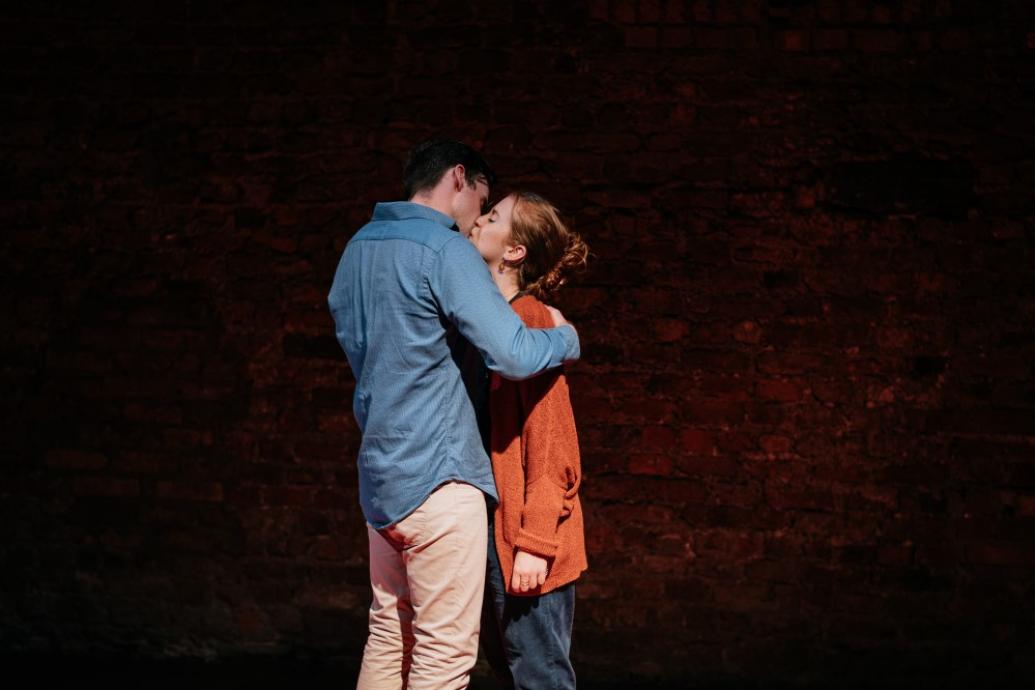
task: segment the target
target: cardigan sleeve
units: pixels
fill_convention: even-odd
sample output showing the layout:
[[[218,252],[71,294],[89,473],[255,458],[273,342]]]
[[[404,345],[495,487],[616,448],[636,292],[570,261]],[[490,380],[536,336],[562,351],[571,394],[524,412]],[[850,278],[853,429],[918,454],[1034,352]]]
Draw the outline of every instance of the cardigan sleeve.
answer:
[[[524,423],[521,442],[525,471],[525,496],[520,529],[514,543],[517,548],[547,558],[554,557],[559,546],[556,535],[559,522],[571,513],[581,480],[581,469],[577,435],[567,382],[562,369],[555,369],[518,383]]]

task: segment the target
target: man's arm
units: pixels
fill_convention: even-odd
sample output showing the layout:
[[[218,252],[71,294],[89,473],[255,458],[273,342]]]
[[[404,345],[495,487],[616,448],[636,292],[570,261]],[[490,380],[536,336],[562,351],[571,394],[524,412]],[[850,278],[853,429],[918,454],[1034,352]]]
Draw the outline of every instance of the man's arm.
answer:
[[[443,246],[429,277],[430,289],[442,312],[480,352],[488,368],[510,379],[526,379],[539,372],[579,358],[580,350],[578,335],[570,324],[550,329],[529,329],[511,308],[498,290],[478,252],[466,238],[458,236]]]

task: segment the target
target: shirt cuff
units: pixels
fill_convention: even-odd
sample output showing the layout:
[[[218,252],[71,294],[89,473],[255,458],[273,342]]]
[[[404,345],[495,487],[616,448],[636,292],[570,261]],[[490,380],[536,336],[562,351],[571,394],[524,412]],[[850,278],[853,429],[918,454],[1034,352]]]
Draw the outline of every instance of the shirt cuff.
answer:
[[[576,331],[572,326],[565,324],[557,328],[563,339],[565,350],[563,357],[563,361],[571,361],[580,359],[580,342]]]
[[[514,546],[523,551],[545,558],[551,558],[555,556],[559,547],[559,542],[556,542],[541,538],[529,532],[524,529],[520,529],[514,542]]]

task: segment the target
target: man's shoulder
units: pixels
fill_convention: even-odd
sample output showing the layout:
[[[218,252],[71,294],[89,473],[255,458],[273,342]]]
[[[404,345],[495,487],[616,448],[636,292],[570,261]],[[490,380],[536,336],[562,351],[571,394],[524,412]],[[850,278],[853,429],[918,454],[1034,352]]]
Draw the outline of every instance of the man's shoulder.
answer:
[[[458,233],[432,220],[422,218],[387,219],[373,219],[357,231],[350,241],[355,243],[371,241],[398,240],[412,242],[426,247],[430,250],[437,253],[450,241],[459,237]]]

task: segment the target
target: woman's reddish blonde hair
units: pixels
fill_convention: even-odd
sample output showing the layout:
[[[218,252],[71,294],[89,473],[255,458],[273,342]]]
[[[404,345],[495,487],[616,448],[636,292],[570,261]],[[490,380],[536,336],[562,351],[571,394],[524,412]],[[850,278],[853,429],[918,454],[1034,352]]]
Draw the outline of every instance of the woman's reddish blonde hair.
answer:
[[[518,267],[519,288],[541,300],[549,299],[566,280],[574,269],[586,267],[588,255],[588,247],[578,234],[572,232],[562,220],[556,207],[539,195],[531,192],[519,191],[512,194],[515,199],[512,213],[511,236],[513,243],[526,246],[526,256]]]

